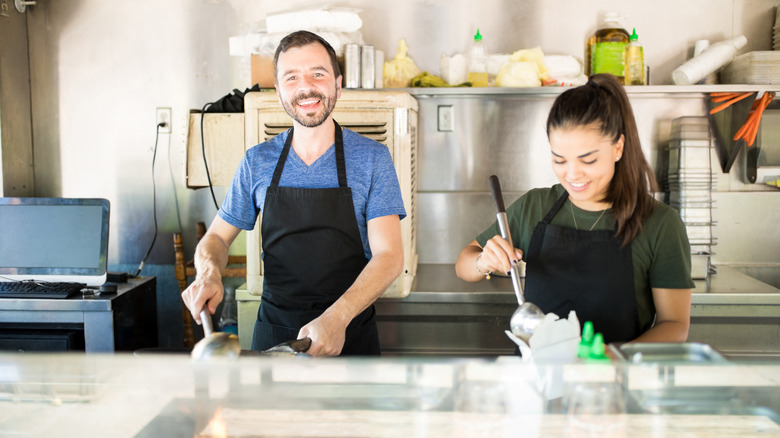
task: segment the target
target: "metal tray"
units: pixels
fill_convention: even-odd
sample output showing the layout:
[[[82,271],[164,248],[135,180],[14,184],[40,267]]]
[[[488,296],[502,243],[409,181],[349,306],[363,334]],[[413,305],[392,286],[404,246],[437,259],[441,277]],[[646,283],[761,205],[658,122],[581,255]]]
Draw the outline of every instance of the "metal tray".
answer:
[[[608,345],[616,357],[623,361],[628,361],[636,364],[641,363],[725,363],[727,361],[723,355],[708,344],[698,343],[634,343],[617,345],[613,343]]]

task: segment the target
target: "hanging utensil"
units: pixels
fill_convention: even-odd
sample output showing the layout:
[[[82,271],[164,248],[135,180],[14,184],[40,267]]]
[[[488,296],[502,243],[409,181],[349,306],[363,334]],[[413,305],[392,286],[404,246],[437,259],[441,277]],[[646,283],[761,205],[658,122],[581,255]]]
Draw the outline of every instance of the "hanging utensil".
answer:
[[[510,320],[510,329],[514,335],[528,342],[535,329],[544,320],[545,314],[535,304],[525,301],[523,290],[520,281],[520,276],[517,263],[513,263],[510,270],[510,274],[514,290],[519,306],[513,314]],[[509,243],[510,247],[514,248],[509,229],[507,217],[499,181],[497,176],[491,175],[489,179],[491,190],[497,210],[497,219],[502,237]]]

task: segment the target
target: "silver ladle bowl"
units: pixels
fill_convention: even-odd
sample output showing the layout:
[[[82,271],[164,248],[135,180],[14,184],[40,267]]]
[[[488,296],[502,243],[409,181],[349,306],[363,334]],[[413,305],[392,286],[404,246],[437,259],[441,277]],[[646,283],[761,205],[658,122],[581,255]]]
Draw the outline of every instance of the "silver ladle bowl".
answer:
[[[192,350],[191,357],[197,360],[208,360],[213,357],[225,357],[233,359],[238,358],[241,352],[241,348],[238,337],[234,334],[223,332],[214,332],[211,317],[205,305],[200,313],[201,320],[204,332],[204,338],[198,342]]]

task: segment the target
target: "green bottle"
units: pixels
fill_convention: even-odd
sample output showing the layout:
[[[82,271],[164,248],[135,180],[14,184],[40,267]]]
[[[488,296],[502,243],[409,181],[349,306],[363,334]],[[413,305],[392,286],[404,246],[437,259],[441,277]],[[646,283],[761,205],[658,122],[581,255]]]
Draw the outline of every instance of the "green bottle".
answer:
[[[590,321],[586,321],[583,326],[582,334],[580,343],[578,349],[578,357],[584,359],[588,357],[591,347],[593,343],[594,333],[593,323]]]
[[[605,352],[605,346],[602,333],[596,333],[594,337],[592,346],[588,355],[585,361],[587,363],[608,363],[612,360],[608,357]]]

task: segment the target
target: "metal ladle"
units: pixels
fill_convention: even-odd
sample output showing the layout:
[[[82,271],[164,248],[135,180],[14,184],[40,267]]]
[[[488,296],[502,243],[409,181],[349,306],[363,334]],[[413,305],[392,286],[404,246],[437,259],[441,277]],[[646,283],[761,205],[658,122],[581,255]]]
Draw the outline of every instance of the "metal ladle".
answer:
[[[238,337],[234,334],[223,332],[214,332],[211,316],[208,311],[205,304],[200,313],[201,320],[204,332],[204,338],[197,343],[193,349],[191,355],[195,360],[207,360],[213,357],[227,357],[233,359],[238,358],[241,352],[241,349]]]
[[[518,268],[518,264],[513,264],[510,270],[510,274],[514,290],[519,306],[513,314],[510,320],[510,328],[512,333],[527,343],[537,327],[541,324],[546,316],[538,306],[525,300]],[[497,219],[502,237],[509,243],[510,247],[514,248],[509,229],[507,217],[499,181],[497,175],[491,175],[489,178],[491,191],[497,210]]]

